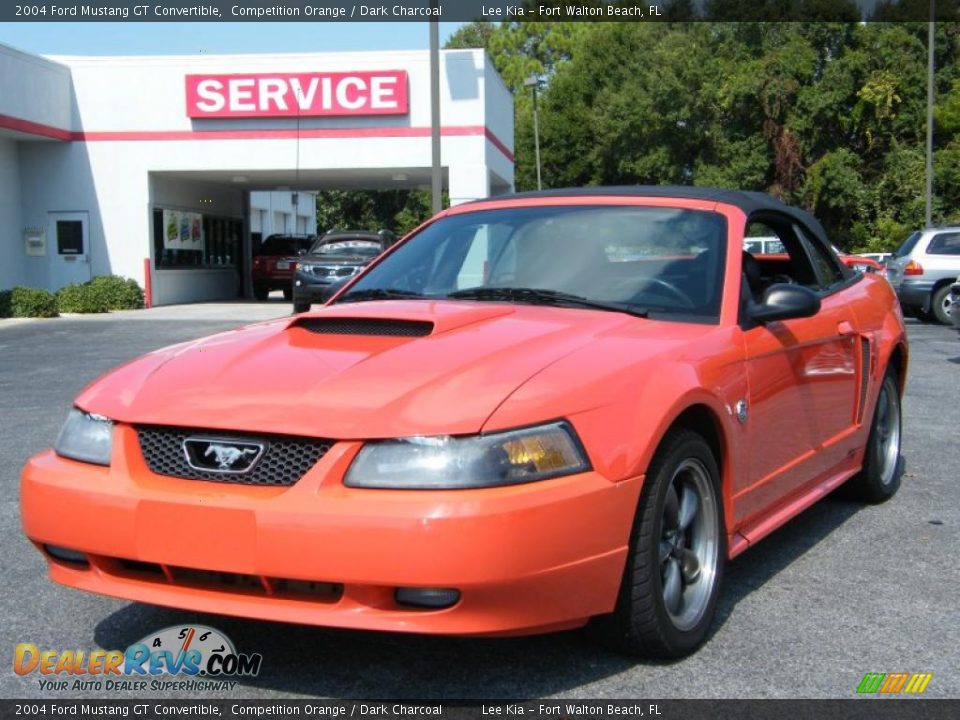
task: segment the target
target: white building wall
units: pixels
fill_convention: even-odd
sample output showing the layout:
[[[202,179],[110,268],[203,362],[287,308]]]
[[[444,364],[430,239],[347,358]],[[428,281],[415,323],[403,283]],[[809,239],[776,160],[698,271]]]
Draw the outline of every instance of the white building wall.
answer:
[[[303,234],[316,234],[316,192],[286,190],[282,191],[250,191],[250,233],[260,233],[263,239],[272,234],[291,232]]]
[[[17,143],[0,138],[0,290],[8,289],[17,284],[23,284],[25,252],[22,235],[23,226],[20,211],[20,181]]]
[[[259,55],[122,58],[59,58],[52,62],[0,47],[0,113],[59,128],[66,141],[34,139],[0,146],[0,187],[19,184],[19,195],[11,188],[0,196],[6,210],[0,229],[0,278],[11,276],[22,283],[54,289],[59,286],[55,239],[48,238],[47,258],[25,258],[20,235],[23,227],[46,227],[50,211],[83,211],[89,214],[90,274],[114,273],[130,277],[145,285],[144,259],[153,260],[152,207],[170,203],[208,213],[216,208],[191,205],[189,177],[214,171],[240,176],[317,169],[327,172],[362,172],[388,186],[394,171],[430,167],[429,61],[427,52],[374,52],[297,55]],[[185,111],[185,74],[344,71],[406,69],[409,79],[409,114],[400,116],[300,118],[301,137],[289,137],[295,118],[212,119],[190,120]],[[441,71],[441,160],[448,178],[452,203],[488,196],[512,185],[512,101],[481,50],[443,51]],[[210,298],[210,287],[204,286],[200,270],[151,270],[155,303]],[[271,227],[277,212],[292,214],[292,207],[276,207],[288,193],[279,193],[264,206],[251,197],[251,207],[261,208],[261,234],[297,229],[299,223],[290,215],[281,219],[284,230]],[[234,212],[245,187],[221,182],[222,200]],[[314,199],[300,191],[300,216],[315,233]],[[180,190],[156,180],[175,173]],[[12,231],[7,219],[15,216],[19,204],[19,218]],[[181,273],[193,273],[189,282],[177,279]],[[12,181],[19,156],[19,183]],[[286,131],[287,137],[270,136],[275,130]]]
[[[38,124],[52,130],[59,130],[63,133],[71,130],[71,85],[69,69],[64,65],[5,46],[0,45],[0,114],[30,123]]]

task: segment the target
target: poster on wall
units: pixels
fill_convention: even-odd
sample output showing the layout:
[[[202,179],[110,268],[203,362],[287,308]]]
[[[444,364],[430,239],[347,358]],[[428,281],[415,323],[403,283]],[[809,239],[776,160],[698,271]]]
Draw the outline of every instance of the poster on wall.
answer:
[[[163,228],[164,248],[170,250],[186,250],[202,252],[204,245],[202,215],[198,213],[168,210],[163,210]]]

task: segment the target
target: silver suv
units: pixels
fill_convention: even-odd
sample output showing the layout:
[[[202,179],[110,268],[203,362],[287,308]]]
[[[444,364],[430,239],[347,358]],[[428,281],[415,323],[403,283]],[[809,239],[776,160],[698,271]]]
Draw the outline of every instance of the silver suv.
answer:
[[[887,263],[886,272],[888,279],[896,291],[905,314],[925,320],[934,319],[946,325],[951,325],[949,292],[951,286],[960,274],[960,226],[929,228],[911,234]]]

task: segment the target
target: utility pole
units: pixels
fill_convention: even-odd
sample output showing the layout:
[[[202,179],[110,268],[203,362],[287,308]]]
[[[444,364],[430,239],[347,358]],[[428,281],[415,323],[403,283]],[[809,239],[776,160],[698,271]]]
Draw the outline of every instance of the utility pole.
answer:
[[[542,190],[541,171],[538,116],[537,93],[539,88],[540,80],[536,74],[531,74],[524,82],[524,86],[532,88],[532,100],[535,148],[535,154],[537,185],[538,191]]]
[[[934,83],[935,79],[934,66],[935,24],[935,0],[930,0],[930,20],[928,26],[928,69],[926,147],[926,196],[925,223],[927,227],[932,227],[933,181],[933,126],[934,104]]]
[[[430,20],[430,83],[431,105],[431,147],[432,163],[431,176],[432,198],[432,212],[436,215],[442,208],[442,187],[440,125],[440,83],[439,60],[439,22],[435,20]]]

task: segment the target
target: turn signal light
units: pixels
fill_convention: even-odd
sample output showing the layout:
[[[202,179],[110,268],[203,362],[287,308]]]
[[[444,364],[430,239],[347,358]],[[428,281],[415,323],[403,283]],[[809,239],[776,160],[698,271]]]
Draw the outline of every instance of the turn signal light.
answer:
[[[911,260],[906,265],[903,271],[903,275],[908,276],[912,275],[914,276],[918,275],[922,275],[924,271],[921,265],[915,261]]]

